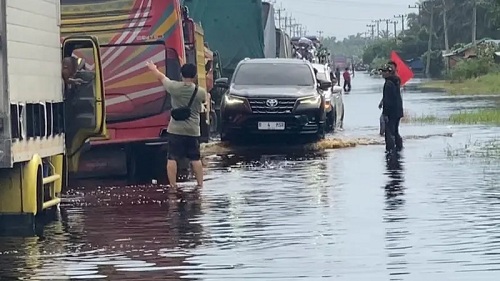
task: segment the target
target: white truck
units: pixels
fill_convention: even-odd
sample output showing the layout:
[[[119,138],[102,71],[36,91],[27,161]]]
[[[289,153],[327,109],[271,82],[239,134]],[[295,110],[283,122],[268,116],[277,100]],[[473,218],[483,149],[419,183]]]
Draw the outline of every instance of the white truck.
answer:
[[[60,0],[0,0],[0,233],[18,229],[34,229],[35,216],[57,207],[60,202],[61,192],[69,172],[76,170],[80,151],[89,137],[105,137],[106,133],[103,84],[99,46],[97,39],[91,36],[72,36],[61,40],[60,29]],[[79,49],[93,50],[95,64],[88,70],[80,70],[75,73],[75,77],[84,81],[71,87],[65,87],[62,78],[62,58],[73,56],[73,51]]]

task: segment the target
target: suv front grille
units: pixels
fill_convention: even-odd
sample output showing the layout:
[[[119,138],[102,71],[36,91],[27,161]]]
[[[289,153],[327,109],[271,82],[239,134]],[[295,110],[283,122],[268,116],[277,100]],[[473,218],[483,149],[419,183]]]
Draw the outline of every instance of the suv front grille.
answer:
[[[270,98],[249,98],[248,100],[251,107],[253,113],[260,114],[291,114],[296,103],[297,99],[283,98],[278,98],[274,99]],[[267,102],[269,100],[276,100],[277,104],[274,106],[269,106]]]

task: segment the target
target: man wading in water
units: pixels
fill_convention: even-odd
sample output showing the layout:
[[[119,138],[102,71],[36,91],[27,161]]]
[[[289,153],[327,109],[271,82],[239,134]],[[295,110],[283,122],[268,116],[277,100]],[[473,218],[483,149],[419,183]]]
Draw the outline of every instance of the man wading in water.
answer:
[[[167,174],[170,185],[177,192],[177,162],[186,158],[190,160],[197,182],[198,187],[203,187],[203,169],[201,160],[199,139],[200,135],[200,113],[202,109],[202,103],[205,102],[207,94],[203,88],[199,88],[196,84],[197,78],[197,67],[193,64],[186,64],[181,67],[182,82],[171,80],[158,70],[156,65],[152,62],[147,62],[147,67],[163,85],[167,92],[170,94],[172,103],[171,118],[167,129],[168,135],[168,151]],[[177,114],[173,113],[177,110]]]
[[[389,153],[402,150],[403,146],[403,141],[399,133],[399,128],[400,120],[403,116],[403,106],[401,94],[399,86],[400,81],[398,77],[394,75],[395,71],[392,65],[389,64],[380,69],[385,80],[383,91],[382,107],[383,111],[382,112],[385,124],[385,134],[386,152]]]

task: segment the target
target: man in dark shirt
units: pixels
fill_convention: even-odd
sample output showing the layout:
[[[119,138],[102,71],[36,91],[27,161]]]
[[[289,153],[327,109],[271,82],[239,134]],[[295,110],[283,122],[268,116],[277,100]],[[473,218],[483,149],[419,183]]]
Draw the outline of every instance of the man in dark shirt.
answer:
[[[393,67],[393,75],[395,76],[397,84],[397,86],[400,92],[401,86],[401,81],[397,73],[397,65],[394,61],[390,61],[386,64]],[[385,132],[385,123],[383,114],[381,114],[380,119],[380,135],[383,136],[384,136]],[[382,109],[383,103],[382,99],[379,104],[379,109]]]
[[[386,152],[400,151],[403,147],[403,141],[399,133],[399,128],[400,120],[403,116],[403,104],[399,84],[399,78],[395,75],[393,66],[389,65],[386,65],[380,69],[385,80],[383,91],[382,107],[385,124],[385,132]]]
[[[337,85],[340,86],[341,74],[339,68],[337,67],[335,71],[335,77],[337,80]]]

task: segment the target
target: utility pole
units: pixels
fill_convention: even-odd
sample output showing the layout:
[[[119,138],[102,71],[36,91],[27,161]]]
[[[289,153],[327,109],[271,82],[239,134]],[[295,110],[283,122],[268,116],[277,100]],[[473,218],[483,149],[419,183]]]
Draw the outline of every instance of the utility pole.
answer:
[[[400,15],[395,15],[394,18],[401,18],[401,29],[403,33],[405,29],[404,22],[405,24],[405,19],[406,15],[402,14]]]
[[[447,9],[446,0],[442,0],[443,12],[443,23],[444,35],[445,45],[445,49],[448,54],[449,51],[449,41],[448,32],[447,13]]]
[[[374,29],[376,25],[374,24],[370,24],[365,26],[367,26],[367,27],[371,29],[371,39],[374,40]]]
[[[386,22],[386,37],[388,40],[389,36],[389,23],[392,22],[388,19],[383,20]]]
[[[448,33],[447,14],[447,9],[446,0],[442,0],[443,16],[443,22],[445,50],[446,53],[449,53],[449,40]],[[445,70],[447,74],[449,70],[449,60],[450,59],[446,58],[444,60],[445,66]]]
[[[431,58],[432,46],[432,42],[434,23],[434,3],[435,2],[432,1],[423,3],[430,3],[431,7],[430,8],[430,24],[429,31],[428,48],[427,53],[426,70],[426,74],[427,78],[430,78],[430,70]]]
[[[397,38],[397,27],[398,21],[391,21],[391,22],[394,26],[394,38]]]
[[[282,22],[283,18],[280,13],[285,11],[284,7],[283,9],[281,4],[280,3],[280,7],[274,10],[277,14],[278,26],[280,30],[282,27]]]
[[[408,5],[408,8],[411,9],[417,9],[420,11],[417,13],[421,14],[421,10],[422,6],[419,4],[415,4],[417,5]],[[419,25],[420,24],[422,24],[421,21],[421,17],[417,17]]]
[[[477,34],[476,36],[477,29],[477,1],[475,0],[473,0],[473,9],[472,13],[473,17],[472,22],[472,42],[475,47],[476,45]]]
[[[380,22],[383,20],[373,20],[372,22],[376,23],[377,31],[377,36],[375,37],[379,38],[380,36]]]

